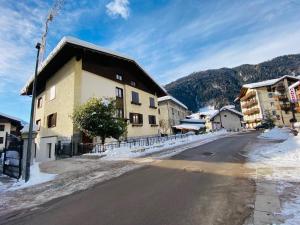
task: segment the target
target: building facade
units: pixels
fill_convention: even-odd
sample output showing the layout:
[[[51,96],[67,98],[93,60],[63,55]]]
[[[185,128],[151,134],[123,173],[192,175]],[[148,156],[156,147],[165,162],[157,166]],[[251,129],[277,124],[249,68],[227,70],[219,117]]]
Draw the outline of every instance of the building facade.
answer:
[[[243,118],[243,114],[240,112],[231,107],[225,107],[227,106],[223,107],[219,110],[213,115],[212,115],[210,119],[212,124],[212,129],[213,131],[221,129],[225,129],[228,131],[238,131],[242,130],[243,126],[242,124]]]
[[[5,147],[6,140],[6,136],[7,134],[11,134],[19,137],[20,135],[20,130],[21,130],[23,126],[22,125],[21,120],[18,119],[14,117],[1,113],[0,114],[0,151],[2,151]]]
[[[262,122],[266,116],[271,116],[277,126],[291,126],[291,120],[294,116],[297,121],[300,121],[300,115],[297,111],[298,107],[298,102],[295,109],[291,103],[289,91],[289,87],[300,79],[293,76],[286,75],[277,79],[268,80],[261,82],[254,83],[243,85],[241,92],[237,100],[241,100],[240,101],[242,112],[244,116],[244,120],[247,128],[253,128],[258,125],[262,123]]]
[[[173,134],[175,130],[174,130],[173,126],[179,125],[181,120],[186,118],[186,117],[189,113],[188,109],[185,105],[175,98],[171,96],[166,96],[158,98],[159,121],[160,128],[160,132],[163,134]]]
[[[159,135],[158,120],[157,98],[167,94],[134,60],[116,53],[111,52],[89,43],[73,38],[63,38],[58,45],[48,57],[43,64],[38,76],[37,87],[37,94],[35,108],[35,121],[37,126],[38,134],[36,140],[37,150],[36,157],[38,161],[42,161],[55,159],[55,145],[58,143],[74,143],[74,149],[77,143],[88,142],[93,142],[77,129],[73,124],[71,117],[75,107],[86,102],[90,97],[113,98],[117,100],[118,116],[128,121],[128,125],[126,137],[134,137],[155,135]],[[22,95],[30,95],[32,91],[32,81],[30,81],[22,91]]]

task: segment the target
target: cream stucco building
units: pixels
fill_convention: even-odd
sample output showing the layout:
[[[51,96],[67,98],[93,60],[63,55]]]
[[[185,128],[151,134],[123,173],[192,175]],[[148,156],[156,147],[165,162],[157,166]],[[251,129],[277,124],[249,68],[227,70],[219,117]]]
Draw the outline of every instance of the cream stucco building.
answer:
[[[159,118],[160,128],[160,132],[163,134],[170,134],[174,133],[174,131],[173,126],[178,125],[180,124],[180,120],[185,119],[186,117],[189,113],[187,106],[180,102],[180,101],[173,97],[168,95],[163,97],[158,98]]]
[[[64,37],[50,54],[43,64],[38,74],[37,89],[37,94],[35,108],[35,121],[38,128],[38,134],[36,140],[37,150],[36,157],[38,161],[51,160],[55,158],[55,145],[58,143],[73,143],[74,152],[79,142],[92,142],[74,126],[72,121],[71,116],[75,107],[85,102],[92,97],[104,97],[117,98],[118,116],[128,120],[128,128],[127,137],[134,137],[155,135],[159,135],[158,120],[157,98],[166,95],[165,90],[156,83],[134,60],[130,58],[89,43],[70,37]],[[31,79],[22,91],[22,95],[31,95],[32,89],[32,81]]]
[[[226,129],[228,131],[239,131],[243,128],[242,124],[243,118],[243,114],[240,112],[234,109],[234,107],[230,106],[224,106],[210,117],[211,124],[212,128],[212,130]]]
[[[275,125],[280,126],[290,126],[290,121],[294,115],[298,122],[300,119],[300,113],[297,112],[297,104],[294,112],[290,101],[290,97],[288,87],[300,79],[294,76],[285,75],[279,78],[275,79],[268,80],[260,82],[248,84],[243,85],[241,92],[237,100],[241,100],[240,101],[242,112],[244,116],[244,120],[247,128],[252,128],[261,123],[268,113],[275,120]]]
[[[0,113],[0,151],[2,151],[5,147],[6,140],[6,136],[7,134],[11,134],[16,136],[20,136],[20,131],[22,128],[22,124],[20,119],[13,117],[3,113]]]

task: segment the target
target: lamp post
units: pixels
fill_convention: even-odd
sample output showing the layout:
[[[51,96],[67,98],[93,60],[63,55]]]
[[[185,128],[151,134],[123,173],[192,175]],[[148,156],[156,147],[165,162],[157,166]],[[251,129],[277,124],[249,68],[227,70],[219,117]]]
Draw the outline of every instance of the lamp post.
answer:
[[[25,178],[25,182],[27,182],[29,180],[30,176],[30,170],[31,158],[31,154],[33,130],[33,120],[35,108],[36,87],[37,79],[38,68],[39,62],[39,57],[41,45],[38,42],[36,46],[37,51],[36,64],[35,68],[35,72],[33,82],[32,93],[31,112],[29,126],[28,141],[26,159],[26,165]]]

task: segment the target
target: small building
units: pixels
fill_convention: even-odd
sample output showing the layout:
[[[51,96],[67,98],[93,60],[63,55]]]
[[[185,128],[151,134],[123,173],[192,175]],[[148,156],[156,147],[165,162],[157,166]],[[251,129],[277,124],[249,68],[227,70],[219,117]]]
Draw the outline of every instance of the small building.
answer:
[[[243,127],[242,123],[243,119],[243,114],[235,109],[234,106],[224,106],[213,115],[212,115],[210,119],[212,124],[212,129],[213,131],[221,129],[225,129],[228,131],[240,131]]]
[[[14,135],[18,137],[20,136],[20,131],[22,128],[23,127],[22,122],[21,120],[17,118],[0,112],[0,151],[2,151],[4,149],[6,141],[6,134],[10,134]]]
[[[36,144],[37,148],[36,157],[37,161],[55,160],[55,146],[60,143],[68,144],[72,143],[72,152],[77,153],[78,143],[90,143],[94,141],[89,138],[77,129],[74,125],[70,116],[73,112],[75,107],[84,103],[92,97],[113,98],[117,100],[118,113],[117,117],[124,118],[128,123],[126,138],[159,135],[158,117],[157,98],[167,95],[165,90],[157,83],[153,79],[134,59],[87,42],[71,37],[64,37],[53,50],[42,64],[37,77],[37,89],[35,107],[35,122],[37,126],[37,133]],[[32,95],[33,80],[30,79],[21,92],[22,95]]]
[[[159,121],[161,135],[162,134],[171,134],[175,133],[174,126],[179,125],[181,120],[187,118],[185,117],[189,114],[188,107],[175,98],[171,96],[168,96],[170,95],[158,98]]]
[[[290,122],[294,115],[297,120],[300,121],[300,110],[299,103],[295,104],[295,109],[293,109],[291,102],[289,91],[289,86],[299,81],[299,77],[297,77],[290,75],[286,75],[279,78],[253,83],[243,85],[239,95],[236,101],[240,101],[242,112],[244,116],[244,120],[247,128],[253,128],[261,123],[265,119],[267,114],[271,115],[274,121],[276,126],[290,126]]]
[[[180,124],[178,125],[173,126],[175,133],[186,133],[190,131],[192,131],[196,133],[197,134],[201,132],[205,132],[206,128],[205,123],[206,121],[203,119],[189,119],[188,118],[180,120]]]

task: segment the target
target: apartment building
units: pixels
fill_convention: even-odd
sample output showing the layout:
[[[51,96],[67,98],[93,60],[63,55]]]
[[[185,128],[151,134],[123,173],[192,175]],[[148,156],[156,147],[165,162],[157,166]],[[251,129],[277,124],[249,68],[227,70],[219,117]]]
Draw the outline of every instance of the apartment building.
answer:
[[[129,122],[127,133],[127,137],[133,137],[155,135],[159,134],[158,119],[157,98],[166,95],[165,90],[152,79],[142,68],[137,62],[128,57],[102,48],[87,42],[71,37],[64,37],[49,55],[40,68],[37,80],[37,94],[35,108],[35,120],[38,131],[36,142],[37,146],[37,151],[36,156],[38,161],[50,160],[55,158],[55,144],[59,142],[62,143],[72,143],[91,142],[91,140],[74,127],[71,116],[75,107],[85,102],[92,97],[103,97],[116,98],[118,109],[118,116],[125,119]],[[30,80],[21,92],[24,95],[32,95],[32,80]]]
[[[21,120],[17,118],[11,116],[0,112],[0,151],[1,151],[5,148],[6,138],[6,134],[11,134],[16,136],[20,136],[20,130],[23,128]]]
[[[186,117],[189,113],[187,106],[180,102],[180,101],[173,97],[168,95],[163,97],[158,98],[159,121],[160,123],[160,132],[163,134],[173,134],[174,132],[174,126],[179,125],[181,120],[186,118]]]
[[[252,128],[260,124],[267,114],[270,114],[273,118],[276,126],[290,126],[290,121],[294,116],[300,122],[300,114],[293,109],[293,105],[291,103],[289,92],[289,87],[300,79],[294,76],[286,75],[279,78],[275,79],[268,80],[260,82],[247,84],[243,85],[239,97],[235,100],[240,100],[242,112],[244,116],[244,120],[247,128]],[[296,107],[298,104],[296,102]]]

